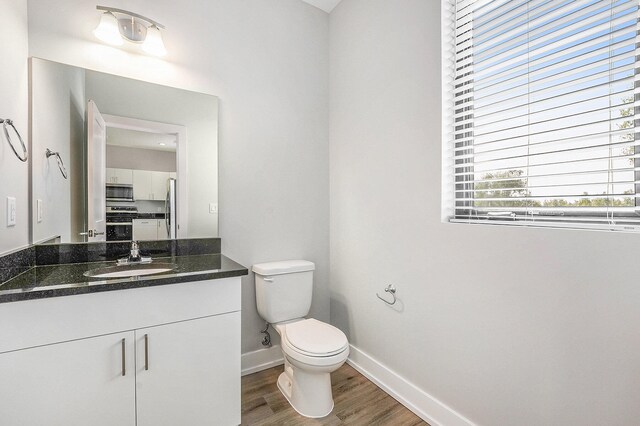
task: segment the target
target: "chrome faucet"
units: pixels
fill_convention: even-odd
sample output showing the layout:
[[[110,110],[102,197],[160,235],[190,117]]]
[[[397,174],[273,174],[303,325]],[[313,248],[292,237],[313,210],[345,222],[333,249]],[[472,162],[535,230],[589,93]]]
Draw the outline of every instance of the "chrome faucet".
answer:
[[[139,253],[139,246],[137,242],[136,241],[132,241],[131,246],[131,250],[128,258],[128,262],[131,263],[141,262],[141,257]]]
[[[132,241],[131,245],[130,254],[126,257],[119,259],[117,262],[118,265],[125,265],[145,263],[151,263],[152,261],[151,257],[141,256],[139,250],[139,245],[137,241]]]

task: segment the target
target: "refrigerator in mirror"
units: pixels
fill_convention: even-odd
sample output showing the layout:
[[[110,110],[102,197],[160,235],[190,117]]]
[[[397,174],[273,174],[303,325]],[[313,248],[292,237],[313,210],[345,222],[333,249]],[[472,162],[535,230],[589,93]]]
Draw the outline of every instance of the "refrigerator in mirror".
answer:
[[[167,235],[166,238],[171,239],[177,238],[177,230],[176,213],[177,209],[176,186],[176,179],[171,178],[167,180],[167,192],[165,202],[165,222]]]

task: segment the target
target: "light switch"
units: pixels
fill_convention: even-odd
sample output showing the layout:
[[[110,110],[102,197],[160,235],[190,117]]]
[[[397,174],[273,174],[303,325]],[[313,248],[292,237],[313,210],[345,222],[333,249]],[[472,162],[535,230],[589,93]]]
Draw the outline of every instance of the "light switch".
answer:
[[[43,218],[43,201],[40,199],[38,199],[37,202],[37,221],[38,223],[42,222]]]
[[[209,206],[209,213],[212,214],[217,214],[218,212],[218,204],[216,203],[210,203]]]
[[[16,198],[14,197],[7,197],[7,227],[11,227],[16,225]]]

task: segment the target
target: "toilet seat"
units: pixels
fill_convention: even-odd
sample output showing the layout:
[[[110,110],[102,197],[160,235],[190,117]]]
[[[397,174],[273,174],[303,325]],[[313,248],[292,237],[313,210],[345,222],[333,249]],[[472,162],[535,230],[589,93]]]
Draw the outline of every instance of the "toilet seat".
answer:
[[[343,351],[348,344],[347,338],[343,332],[337,328],[329,324],[310,318],[284,325],[285,338],[292,348],[303,354],[310,356],[331,356]]]
[[[348,355],[349,344],[346,337],[342,331],[330,325],[314,319],[306,319],[290,323],[283,324],[279,327],[281,332],[282,348],[285,354],[294,359],[305,364],[311,365],[322,366],[330,365],[344,361]]]

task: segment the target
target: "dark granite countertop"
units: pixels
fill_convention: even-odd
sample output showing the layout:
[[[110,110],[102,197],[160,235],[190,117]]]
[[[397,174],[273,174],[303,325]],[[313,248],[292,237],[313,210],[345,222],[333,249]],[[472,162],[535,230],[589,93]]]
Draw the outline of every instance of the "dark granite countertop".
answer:
[[[164,219],[165,217],[165,213],[154,213],[144,212],[140,213],[139,211],[135,217],[135,219]]]
[[[36,266],[7,281],[0,285],[0,303],[91,293],[98,292],[164,285],[248,275],[248,269],[221,254],[201,254],[201,255],[154,257],[154,262],[175,264],[177,268],[168,272],[144,276],[108,279],[100,278],[88,278],[83,275],[86,271],[109,266],[115,266],[115,262],[92,262]]]

